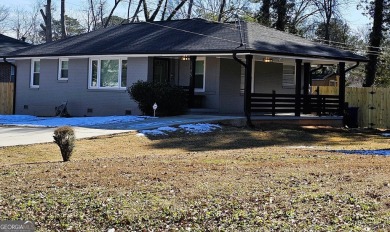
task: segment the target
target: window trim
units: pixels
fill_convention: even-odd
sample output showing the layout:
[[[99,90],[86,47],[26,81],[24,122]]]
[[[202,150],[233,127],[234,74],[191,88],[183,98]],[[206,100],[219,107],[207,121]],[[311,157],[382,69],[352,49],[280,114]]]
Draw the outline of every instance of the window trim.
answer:
[[[34,83],[34,74],[36,73],[34,69],[35,67],[35,62],[39,62],[39,65],[41,65],[41,60],[39,59],[31,59],[31,65],[30,82],[30,88],[39,88],[40,86],[40,73],[41,73],[39,69],[39,84],[37,85],[32,84]]]
[[[89,65],[88,70],[89,68],[88,81],[88,89],[99,90],[126,90],[126,87],[121,87],[122,75],[122,61],[125,60],[127,61],[127,65],[126,67],[128,70],[128,61],[127,57],[105,57],[101,58],[89,58]],[[112,87],[100,87],[101,73],[101,61],[104,60],[118,60],[119,63],[118,68],[118,86]],[[96,86],[92,86],[92,63],[93,61],[97,61],[97,82]]]
[[[194,92],[205,92],[206,78],[206,57],[200,57],[198,58],[197,56],[196,61],[202,61],[204,62],[203,73],[203,88],[194,88]],[[196,71],[195,72],[195,77],[196,75]],[[195,69],[196,70],[196,66]]]
[[[69,71],[69,59],[67,58],[59,58],[58,63],[58,73],[57,80],[64,81],[64,80],[68,80],[68,76],[67,78],[63,78],[61,75],[62,67],[62,61],[67,61],[68,63],[68,73]],[[69,76],[69,73],[68,74]]]

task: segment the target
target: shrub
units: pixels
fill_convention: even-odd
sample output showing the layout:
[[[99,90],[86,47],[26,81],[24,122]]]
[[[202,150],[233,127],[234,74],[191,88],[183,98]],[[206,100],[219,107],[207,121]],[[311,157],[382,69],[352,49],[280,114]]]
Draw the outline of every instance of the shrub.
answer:
[[[59,146],[64,163],[65,162],[69,161],[75,145],[75,134],[73,128],[72,128],[68,126],[58,127],[54,132],[54,142]]]
[[[157,103],[158,107],[156,111],[156,115],[163,116],[168,116],[177,115],[185,113],[187,106],[187,94],[181,87],[177,86],[172,86],[168,84],[164,83],[155,83],[140,81],[138,81],[128,88],[128,92],[131,98],[138,103],[139,109],[146,115],[153,115],[153,109],[152,107],[154,103]]]

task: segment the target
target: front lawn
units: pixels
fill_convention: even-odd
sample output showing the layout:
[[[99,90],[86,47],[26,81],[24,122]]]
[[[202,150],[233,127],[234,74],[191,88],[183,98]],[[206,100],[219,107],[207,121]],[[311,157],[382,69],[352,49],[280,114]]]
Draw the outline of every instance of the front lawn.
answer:
[[[145,137],[131,133],[77,141],[73,161],[63,164],[58,148],[54,143],[28,146],[0,148],[0,220],[33,220],[40,231],[106,231],[111,228],[121,231],[169,231],[177,228],[183,231],[271,231],[310,231],[390,231],[390,159],[382,156],[347,155],[329,151],[334,150],[389,149],[389,138],[381,136],[381,132],[323,128],[269,127],[253,130],[225,126],[220,130],[206,134],[188,134],[179,130],[163,136]]]

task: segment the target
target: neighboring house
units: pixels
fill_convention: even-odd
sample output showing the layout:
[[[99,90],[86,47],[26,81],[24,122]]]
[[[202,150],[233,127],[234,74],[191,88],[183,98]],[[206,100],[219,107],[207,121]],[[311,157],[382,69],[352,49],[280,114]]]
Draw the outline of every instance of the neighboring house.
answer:
[[[16,114],[30,114],[42,116],[53,115],[55,107],[64,101],[68,101],[68,112],[75,116],[140,114],[137,104],[127,95],[126,88],[138,80],[170,83],[181,86],[189,86],[192,102],[196,95],[203,100],[201,106],[206,112],[213,112],[223,114],[245,114],[249,118],[252,113],[291,112],[298,116],[304,111],[313,110],[302,106],[310,106],[311,102],[309,95],[310,71],[311,65],[338,64],[340,72],[340,88],[344,89],[345,77],[345,66],[366,61],[366,58],[352,53],[309,41],[305,39],[253,23],[216,23],[198,19],[157,22],[146,22],[120,25],[53,42],[40,45],[7,54],[8,58],[14,58],[18,68]],[[292,107],[282,104],[271,107],[273,99],[288,95]],[[338,111],[342,112],[344,98],[342,90],[338,100]]]
[[[338,87],[339,80],[339,76],[335,73],[324,76],[325,77],[320,78],[312,79],[312,86],[331,86]]]
[[[13,83],[15,81],[15,77],[16,71],[13,60],[0,59],[0,114],[12,114],[14,110],[13,99],[14,97],[13,84],[10,85],[9,83]],[[0,34],[0,57],[4,57],[8,53],[30,46],[28,43]]]
[[[30,46],[28,43],[0,34],[0,57],[4,57],[6,55],[5,54]],[[11,63],[6,62],[2,59],[0,59],[0,82],[11,82],[14,80],[15,74],[15,70],[13,66],[12,67],[13,60],[8,61]]]

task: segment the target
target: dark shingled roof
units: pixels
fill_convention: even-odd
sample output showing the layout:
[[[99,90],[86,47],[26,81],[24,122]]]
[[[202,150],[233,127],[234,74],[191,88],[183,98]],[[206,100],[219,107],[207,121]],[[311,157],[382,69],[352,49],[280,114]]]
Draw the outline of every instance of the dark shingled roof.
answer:
[[[303,38],[269,28],[253,23],[242,22],[242,36],[244,45],[242,47],[240,33],[234,24],[227,23],[223,24],[211,22],[200,19],[188,19],[171,21],[134,23],[115,26],[68,38],[61,40],[39,45],[9,53],[8,57],[78,56],[83,55],[104,55],[127,54],[203,54],[242,52],[246,52],[320,58],[353,61],[366,61],[365,57],[357,55],[351,52],[338,49],[318,43],[311,42]]]
[[[27,43],[10,37],[0,34],[0,57],[1,57],[8,53],[24,48],[31,46],[31,45]]]

